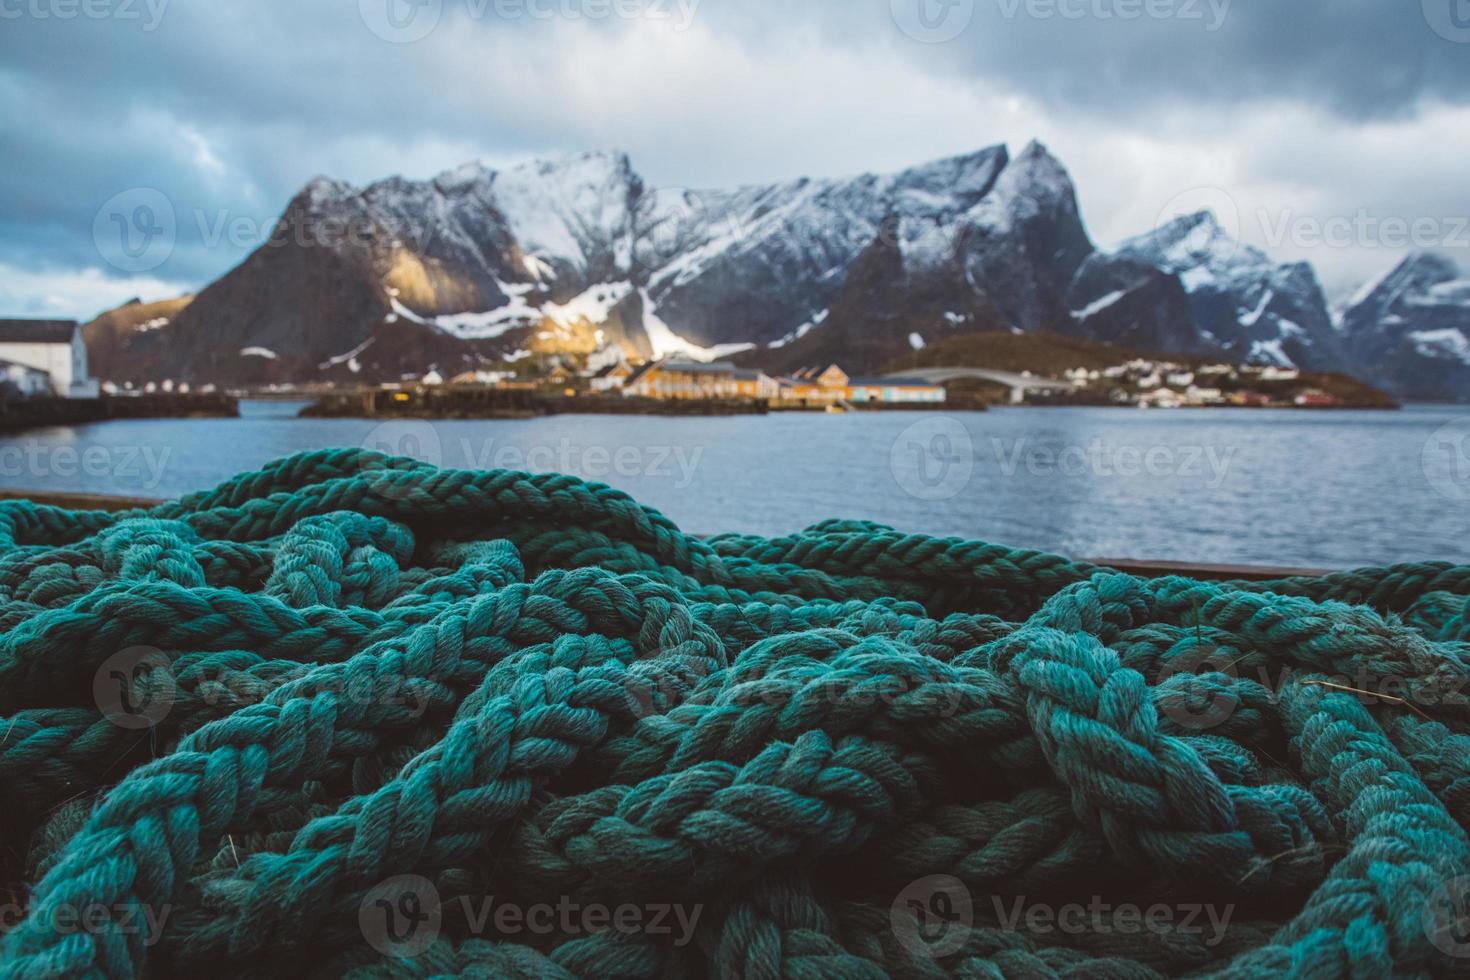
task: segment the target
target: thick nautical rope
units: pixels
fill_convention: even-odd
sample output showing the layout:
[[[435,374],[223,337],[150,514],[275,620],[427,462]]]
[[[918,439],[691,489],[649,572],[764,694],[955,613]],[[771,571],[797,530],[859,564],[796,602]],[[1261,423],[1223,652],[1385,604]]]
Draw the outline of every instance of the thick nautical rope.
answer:
[[[559,475],[445,470],[357,449],[301,453],[154,509],[110,514],[0,501],[0,900],[26,913],[0,919],[0,976],[279,975],[690,976],[1418,976],[1470,974],[1458,913],[1470,889],[1470,567],[1428,562],[1263,583],[1144,579],[1038,552],[832,520],[784,537],[694,537],[615,489]],[[1179,895],[1241,913],[1218,938],[1170,923],[1146,931],[1038,931],[1003,914],[1010,903],[1128,900]],[[583,925],[508,932],[466,911],[489,898],[531,908],[568,903],[696,910],[687,935]],[[445,900],[438,931],[410,949],[373,941],[361,916],[380,889],[407,876]],[[932,919],[965,897],[961,919]]]

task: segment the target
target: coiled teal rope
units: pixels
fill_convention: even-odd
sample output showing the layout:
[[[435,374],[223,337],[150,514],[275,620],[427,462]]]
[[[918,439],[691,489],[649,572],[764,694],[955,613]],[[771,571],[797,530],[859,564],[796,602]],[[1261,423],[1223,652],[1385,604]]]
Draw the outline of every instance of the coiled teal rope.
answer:
[[[846,977],[913,976],[1444,976],[1470,973],[1470,627],[1470,568],[1432,562],[1257,584],[1139,578],[1041,553],[833,520],[784,538],[692,537],[621,492],[565,476],[443,470],[355,449],[302,453],[147,512],[109,514],[0,502],[0,867],[6,907],[3,976],[135,976],[139,974]],[[1232,914],[1218,936],[1170,920],[1142,930],[1045,929],[1004,909],[1093,900],[1207,904]],[[561,923],[546,931],[490,925],[465,911],[488,897],[521,908],[579,905],[694,910],[684,932]],[[386,949],[365,931],[363,912],[404,875],[431,890],[440,907],[424,943]]]

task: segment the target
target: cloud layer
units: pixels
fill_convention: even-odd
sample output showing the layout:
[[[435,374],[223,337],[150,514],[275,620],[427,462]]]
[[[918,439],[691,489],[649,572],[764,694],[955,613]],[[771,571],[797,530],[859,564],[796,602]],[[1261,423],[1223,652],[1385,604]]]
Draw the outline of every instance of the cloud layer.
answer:
[[[1344,291],[1417,246],[1470,255],[1470,203],[1462,174],[1470,145],[1470,19],[1461,0],[1292,0],[687,0],[374,0],[316,5],[277,0],[204,5],[153,0],[0,0],[0,297],[6,313],[87,316],[135,294],[152,299],[198,287],[240,261],[268,232],[287,199],[317,173],[361,183],[394,173],[423,178],[476,157],[494,163],[594,148],[624,148],[652,184],[699,187],[890,169],[994,143],[1042,138],[1072,171],[1093,238],[1105,246],[1186,207],[1210,204],[1248,240],[1284,259],[1312,260],[1332,293]],[[157,209],[137,210],[157,192],[173,214],[175,246],[164,255],[128,255],[98,210],[121,199],[136,221],[161,220]]]

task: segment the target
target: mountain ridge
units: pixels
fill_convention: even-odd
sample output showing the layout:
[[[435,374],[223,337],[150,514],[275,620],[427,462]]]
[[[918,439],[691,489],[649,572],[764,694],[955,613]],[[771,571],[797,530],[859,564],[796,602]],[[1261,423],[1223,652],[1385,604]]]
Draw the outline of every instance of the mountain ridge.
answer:
[[[1309,263],[1280,263],[1229,236],[1209,212],[1185,215],[1103,251],[1087,235],[1070,174],[1042,143],[1032,141],[1014,156],[1000,144],[886,173],[700,190],[648,186],[625,153],[601,150],[495,169],[474,161],[422,181],[390,176],[361,187],[320,175],[307,182],[288,203],[269,240],[158,326],[133,334],[109,320],[106,361],[116,380],[245,383],[333,380],[368,382],[501,368],[534,354],[596,359],[730,356],[777,371],[839,355],[855,371],[872,370],[917,345],[976,330],[1047,331],[1161,351],[1351,373],[1375,382],[1380,368],[1399,397],[1415,397],[1417,367],[1430,363],[1432,397],[1470,395],[1470,292],[1452,263],[1406,258],[1420,273],[1398,277],[1393,296],[1370,294],[1334,315]]]

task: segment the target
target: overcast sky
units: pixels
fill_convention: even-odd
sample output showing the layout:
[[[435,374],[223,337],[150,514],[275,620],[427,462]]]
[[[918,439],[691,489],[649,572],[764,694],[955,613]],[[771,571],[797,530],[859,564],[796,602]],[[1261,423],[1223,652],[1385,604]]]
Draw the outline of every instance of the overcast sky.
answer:
[[[1470,2],[1462,0],[523,0],[0,0],[0,314],[88,316],[132,296],[160,298],[196,289],[240,261],[266,235],[289,197],[317,173],[362,183],[395,173],[424,178],[477,157],[492,165],[589,149],[623,149],[650,184],[699,187],[887,170],[992,144],[1042,139],[1071,171],[1092,238],[1105,248],[1178,212],[1211,206],[1245,240],[1281,259],[1310,259],[1336,296],[1418,247],[1437,247],[1470,262]],[[100,245],[117,202],[174,214],[178,243],[161,263]]]

